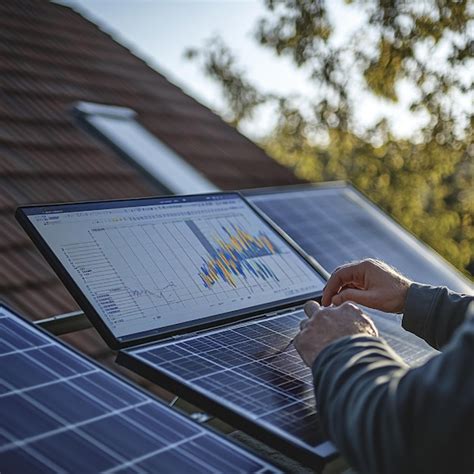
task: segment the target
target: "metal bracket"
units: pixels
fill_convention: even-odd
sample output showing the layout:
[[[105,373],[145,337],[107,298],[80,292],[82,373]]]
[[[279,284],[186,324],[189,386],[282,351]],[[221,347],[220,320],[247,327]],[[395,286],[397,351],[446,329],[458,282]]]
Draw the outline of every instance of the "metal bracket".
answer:
[[[48,318],[35,321],[36,325],[57,336],[73,332],[91,328],[92,326],[88,319],[82,311],[71,312],[66,313]]]

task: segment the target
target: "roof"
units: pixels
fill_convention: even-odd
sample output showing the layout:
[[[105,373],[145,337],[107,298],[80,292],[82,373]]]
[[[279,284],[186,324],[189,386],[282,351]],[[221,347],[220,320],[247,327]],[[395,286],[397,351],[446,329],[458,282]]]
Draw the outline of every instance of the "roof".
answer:
[[[42,0],[1,0],[0,5],[0,296],[20,312],[37,319],[77,309],[75,302],[14,220],[13,212],[19,204],[134,197],[157,194],[160,190],[147,177],[77,125],[71,113],[72,106],[77,100],[128,107],[137,112],[140,123],[221,189],[237,189],[299,182],[291,172],[271,159],[257,146],[207,108],[189,96],[95,25],[70,8]],[[97,356],[109,357],[95,331],[90,330],[69,337],[83,350]]]

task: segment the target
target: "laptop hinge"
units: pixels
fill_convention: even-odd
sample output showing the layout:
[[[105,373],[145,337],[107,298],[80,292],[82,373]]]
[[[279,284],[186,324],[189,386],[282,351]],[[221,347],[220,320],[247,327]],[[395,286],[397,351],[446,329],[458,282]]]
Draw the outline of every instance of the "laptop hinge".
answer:
[[[179,340],[184,338],[188,338],[200,335],[204,333],[211,332],[223,329],[230,327],[236,327],[247,324],[259,319],[265,318],[265,319],[300,310],[302,309],[302,305],[292,307],[279,310],[256,315],[244,321],[235,321],[220,325],[216,327],[207,328],[195,331],[177,335],[171,336],[163,341],[163,342],[171,340],[174,341]]]

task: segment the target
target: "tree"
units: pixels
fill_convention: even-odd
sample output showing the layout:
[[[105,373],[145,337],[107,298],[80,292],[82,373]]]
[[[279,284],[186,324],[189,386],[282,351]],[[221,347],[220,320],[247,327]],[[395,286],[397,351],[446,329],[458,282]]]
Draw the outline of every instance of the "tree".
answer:
[[[228,107],[225,118],[236,126],[252,118],[258,107],[271,102],[277,108],[278,120],[274,129],[260,143],[273,158],[293,169],[298,176],[313,181],[344,179],[351,181],[407,228],[429,244],[466,274],[474,274],[474,235],[473,224],[474,202],[473,87],[474,53],[474,3],[466,1],[430,0],[419,2],[412,0],[355,0],[351,3],[365,13],[365,23],[342,44],[333,42],[334,29],[328,11],[332,4],[323,0],[265,0],[268,15],[259,21],[255,36],[260,45],[272,49],[277,55],[290,57],[296,66],[307,71],[317,93],[311,103],[301,108],[301,98],[277,96],[257,90],[239,66],[231,50],[218,38],[212,38],[201,48],[188,50],[188,56],[200,60],[207,74],[221,85]],[[398,86],[402,83],[409,84],[416,93],[409,109],[424,116],[424,124],[409,137],[401,139],[394,134],[385,118],[369,129],[361,129],[355,117],[361,90],[387,101],[399,101]]]

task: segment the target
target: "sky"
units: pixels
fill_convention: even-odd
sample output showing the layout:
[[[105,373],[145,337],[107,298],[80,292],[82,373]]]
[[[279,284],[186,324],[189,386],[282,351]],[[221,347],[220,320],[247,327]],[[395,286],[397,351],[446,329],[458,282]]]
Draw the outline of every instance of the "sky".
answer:
[[[218,86],[202,72],[198,64],[185,58],[184,53],[187,48],[201,46],[205,40],[218,33],[237,56],[240,65],[247,73],[248,78],[265,92],[274,92],[285,95],[298,94],[309,98],[315,95],[313,87],[304,70],[297,69],[288,58],[277,57],[273,52],[258,45],[253,36],[258,19],[265,16],[266,11],[262,0],[58,0],[58,3],[70,5],[96,23],[186,92],[217,112],[223,111],[225,105]],[[408,136],[422,121],[407,111],[407,104],[411,97],[410,89],[401,87],[403,100],[397,105],[385,103],[366,94],[361,95],[358,119],[363,126],[370,126],[382,115],[387,115],[395,132],[401,136]],[[335,41],[343,41],[345,35],[359,27],[363,18],[360,12],[352,5],[348,5],[342,0],[330,0],[330,14],[336,28]],[[270,109],[263,109],[253,121],[242,126],[242,131],[251,138],[257,139],[270,130],[274,122],[274,115]]]

